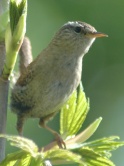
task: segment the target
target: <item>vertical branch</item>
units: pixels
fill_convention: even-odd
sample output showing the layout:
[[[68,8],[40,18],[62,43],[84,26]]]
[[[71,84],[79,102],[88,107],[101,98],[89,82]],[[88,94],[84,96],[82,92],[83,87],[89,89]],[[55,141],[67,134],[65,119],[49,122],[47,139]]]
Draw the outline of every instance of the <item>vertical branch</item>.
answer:
[[[8,94],[9,81],[4,81],[0,76],[0,134],[3,133],[5,133],[6,128],[6,124],[7,110]],[[0,75],[1,75],[4,62],[5,58],[5,47],[4,42],[1,42],[0,45]],[[0,138],[0,161],[2,161],[4,159],[5,155],[5,140],[4,138]]]
[[[3,133],[5,133],[6,127],[7,108],[8,96],[8,92],[9,82],[7,81],[3,81],[1,77],[2,76],[2,72],[5,59],[6,52],[5,49],[5,45],[3,41],[5,40],[5,33],[8,22],[9,4],[9,0],[0,0],[0,134]],[[5,155],[5,139],[1,138],[0,139],[0,161],[4,159]]]
[[[19,0],[21,1],[13,0],[2,0],[0,4],[0,25],[3,25],[5,24],[5,28],[0,26],[0,41],[6,41],[4,42],[0,42],[0,134],[1,134],[5,133],[6,125],[7,108],[8,98],[9,80],[10,76],[15,64],[18,52],[20,48],[23,41],[24,35],[25,37],[26,26],[27,6],[27,0]],[[5,155],[5,140],[2,138],[0,138],[0,161],[4,159]],[[8,10],[6,13],[3,9],[5,9],[3,7],[5,4],[5,7],[8,6],[8,2],[9,2],[9,6],[10,22],[8,22]],[[2,10],[5,12],[2,15]]]

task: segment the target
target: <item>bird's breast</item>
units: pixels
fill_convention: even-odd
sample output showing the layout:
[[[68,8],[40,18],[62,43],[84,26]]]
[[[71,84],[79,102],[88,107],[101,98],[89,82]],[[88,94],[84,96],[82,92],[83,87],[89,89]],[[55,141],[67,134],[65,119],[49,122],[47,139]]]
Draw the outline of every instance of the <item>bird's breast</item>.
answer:
[[[54,68],[52,72],[55,73],[51,75],[54,76],[49,80],[53,80],[49,85],[47,89],[48,94],[46,98],[49,98],[49,101],[53,102],[51,104],[54,108],[58,107],[57,108],[65,102],[67,101],[70,96],[77,87],[79,84],[81,79],[82,65],[82,60],[81,58],[78,60],[69,61],[63,65],[59,65],[61,66],[57,68],[58,69],[54,71]]]

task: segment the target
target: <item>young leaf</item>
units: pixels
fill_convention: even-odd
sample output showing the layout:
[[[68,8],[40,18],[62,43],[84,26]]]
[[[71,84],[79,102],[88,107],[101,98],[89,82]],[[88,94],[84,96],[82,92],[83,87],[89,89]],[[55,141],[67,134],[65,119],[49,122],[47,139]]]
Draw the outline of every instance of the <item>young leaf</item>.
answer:
[[[26,0],[21,0],[21,1],[19,4],[18,1],[12,0],[10,2],[10,24],[12,35],[14,31],[15,30],[17,25],[20,18],[23,14],[25,11],[26,13]]]
[[[92,136],[93,133],[95,132],[99,125],[102,119],[101,117],[96,120],[82,132],[73,138],[69,139],[70,140],[65,141],[67,145],[67,148],[70,149],[71,149],[82,146],[82,143]]]
[[[102,155],[102,156],[109,157],[107,158],[111,157],[111,155],[110,151],[116,150],[118,148],[122,146],[124,146],[124,142],[115,141],[119,139],[119,137],[115,136],[110,136],[112,137],[108,137],[100,139],[94,141],[88,142],[83,143],[83,147],[88,147],[92,149],[94,151]]]
[[[17,55],[23,41],[24,36],[26,31],[26,25],[27,7],[27,0],[21,0],[20,4],[19,2],[18,4],[16,0],[10,0],[10,23],[8,23],[8,25],[6,29],[5,37],[6,55],[5,63],[3,68],[3,72],[2,75],[3,79],[7,80],[9,77],[15,65],[16,59],[17,59]]]
[[[11,145],[19,148],[29,153],[33,156],[35,157],[37,152],[38,152],[38,147],[37,146],[33,141],[23,137],[17,136],[2,135],[0,135],[0,137],[3,137],[10,141]]]
[[[85,119],[89,109],[89,101],[86,100],[85,93],[83,91],[82,85],[80,82],[79,91],[74,91],[74,92],[70,98],[67,102],[63,107],[61,110],[60,121],[60,132],[62,135],[62,136],[64,139],[68,137],[68,136],[72,136],[76,134],[78,132],[82,125]]]
[[[41,157],[42,156],[38,157],[35,158],[33,156],[31,159],[30,166],[47,166],[45,165],[44,165],[43,161]]]
[[[67,150],[61,149],[52,149],[54,150],[50,150],[46,152],[45,151],[44,157],[49,160],[54,164],[63,164],[72,163],[76,163],[83,164],[83,162],[80,155],[78,153],[78,155],[71,152]]]
[[[8,154],[6,158],[0,163],[0,166],[13,166],[17,164],[17,162],[20,162],[24,160],[26,164],[27,163],[28,164],[24,166],[28,166],[28,165],[30,158],[30,154],[27,153],[27,152],[20,150],[22,151],[18,151],[14,153]]]
[[[82,157],[82,158],[87,166],[115,166],[114,163],[107,158],[102,156],[98,153],[97,153],[91,149],[89,148],[81,148],[83,149],[79,149],[75,151],[76,154],[80,154]],[[84,165],[79,165],[82,166]]]

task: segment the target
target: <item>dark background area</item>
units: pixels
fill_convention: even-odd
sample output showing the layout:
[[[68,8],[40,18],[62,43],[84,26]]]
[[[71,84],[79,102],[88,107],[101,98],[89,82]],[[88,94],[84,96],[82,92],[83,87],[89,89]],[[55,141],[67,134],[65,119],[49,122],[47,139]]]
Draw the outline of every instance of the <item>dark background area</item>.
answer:
[[[96,139],[109,136],[116,135],[120,136],[121,140],[124,140],[124,133],[123,129],[124,125],[124,62],[124,18],[124,0],[117,0],[110,1],[106,0],[103,1],[95,0],[94,1],[88,0],[87,1],[81,0],[31,0],[28,3],[27,31],[27,35],[30,39],[32,44],[32,51],[35,58],[43,48],[45,48],[55,33],[62,25],[68,21],[78,20],[86,22],[94,26],[97,30],[105,33],[110,36],[107,38],[103,38],[97,39],[88,53],[84,58],[83,65],[83,75],[82,79],[85,93],[88,98],[90,98],[90,111],[84,124],[82,127],[82,130],[91,123],[97,118],[101,116],[103,120],[95,134],[91,138],[90,140]],[[24,132],[24,136],[30,138],[40,146],[48,144],[53,138],[51,134],[45,130],[38,127],[38,120],[34,119],[35,120],[30,119],[26,122]],[[16,116],[9,111],[8,110],[7,134],[17,134],[15,127],[16,120]],[[115,151],[112,156],[112,161],[114,161],[116,166],[123,166],[124,164],[123,153],[124,155],[124,148],[122,147]],[[48,124],[56,130],[59,130],[59,114]],[[12,151],[13,148],[7,143],[7,153]]]

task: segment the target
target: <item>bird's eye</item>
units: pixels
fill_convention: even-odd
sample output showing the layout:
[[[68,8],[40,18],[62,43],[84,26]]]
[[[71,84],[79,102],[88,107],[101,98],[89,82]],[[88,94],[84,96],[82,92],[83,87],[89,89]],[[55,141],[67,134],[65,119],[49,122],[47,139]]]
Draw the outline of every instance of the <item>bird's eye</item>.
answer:
[[[77,26],[76,28],[75,26],[75,31],[76,33],[80,33],[81,31],[81,27]]]

